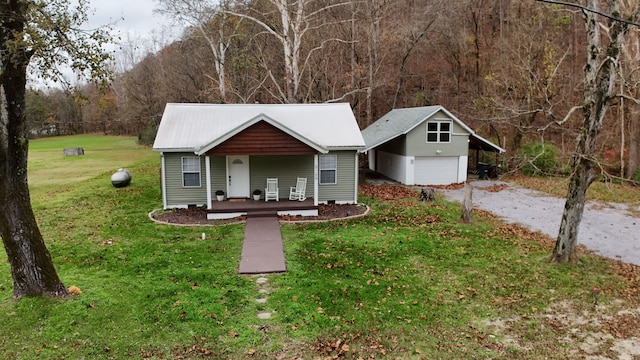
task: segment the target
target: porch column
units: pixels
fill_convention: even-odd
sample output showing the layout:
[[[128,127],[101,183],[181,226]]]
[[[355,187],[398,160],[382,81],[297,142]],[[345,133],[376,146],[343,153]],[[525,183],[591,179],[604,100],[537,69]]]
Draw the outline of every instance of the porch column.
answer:
[[[319,188],[318,184],[319,180],[319,157],[317,153],[314,156],[314,197],[313,195],[314,202],[314,206],[318,206],[318,196]]]
[[[205,165],[206,181],[207,203],[207,209],[211,209],[212,207],[212,201],[211,180],[211,173],[210,162],[210,158],[209,156],[205,156]]]
[[[162,193],[163,207],[165,210],[168,208],[167,201],[167,196],[166,173],[166,169],[165,158],[164,153],[161,153],[161,179]]]
[[[359,174],[359,154],[357,150],[355,153],[355,175],[354,177],[355,181],[354,188],[355,186],[354,199],[354,203],[357,204],[358,202],[358,194]]]

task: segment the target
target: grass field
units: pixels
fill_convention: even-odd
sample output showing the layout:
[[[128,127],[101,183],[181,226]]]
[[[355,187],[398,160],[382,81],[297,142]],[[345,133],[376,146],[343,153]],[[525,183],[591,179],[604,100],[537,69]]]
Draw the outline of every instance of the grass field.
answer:
[[[372,208],[370,216],[350,221],[282,226],[288,272],[269,276],[267,285],[257,286],[255,277],[237,275],[244,228],[242,224],[216,227],[174,227],[152,223],[146,214],[162,205],[159,183],[159,155],[135,144],[134,138],[78,136],[32,141],[29,172],[34,209],[58,272],[67,286],[77,285],[83,293],[66,299],[39,298],[13,301],[11,279],[4,252],[0,258],[0,359],[117,359],[134,358],[295,359],[449,359],[494,358],[509,359],[576,358],[599,355],[614,357],[624,351],[617,347],[617,340],[636,341],[639,335],[638,270],[582,253],[580,265],[550,265],[547,259],[552,246],[548,238],[500,223],[488,214],[475,212],[473,225],[459,224],[460,208],[439,198],[433,205],[410,197],[386,201],[373,197],[360,198]],[[130,186],[118,190],[110,185],[110,174],[124,166],[134,175]],[[87,155],[71,159],[62,157],[62,147],[83,146]],[[261,288],[268,290],[268,303],[256,303]],[[259,312],[270,311],[274,317],[264,320],[256,318]]]

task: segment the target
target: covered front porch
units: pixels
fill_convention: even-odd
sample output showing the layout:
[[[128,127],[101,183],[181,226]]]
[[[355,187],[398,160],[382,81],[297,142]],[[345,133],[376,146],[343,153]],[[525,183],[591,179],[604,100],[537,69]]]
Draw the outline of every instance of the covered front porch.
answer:
[[[225,201],[214,201],[210,202],[210,208],[207,209],[207,219],[227,219],[245,215],[265,216],[269,215],[318,216],[318,207],[313,198],[308,198],[303,201],[293,201],[286,199],[280,199],[280,201],[270,201],[246,199],[233,199]]]

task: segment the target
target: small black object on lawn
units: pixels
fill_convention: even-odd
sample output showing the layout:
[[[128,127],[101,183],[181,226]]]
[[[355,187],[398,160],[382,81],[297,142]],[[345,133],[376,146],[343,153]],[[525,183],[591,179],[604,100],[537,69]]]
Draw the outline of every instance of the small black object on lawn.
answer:
[[[128,186],[130,183],[132,178],[131,174],[128,170],[120,168],[116,173],[114,173],[111,177],[111,182],[113,186],[119,188]]]

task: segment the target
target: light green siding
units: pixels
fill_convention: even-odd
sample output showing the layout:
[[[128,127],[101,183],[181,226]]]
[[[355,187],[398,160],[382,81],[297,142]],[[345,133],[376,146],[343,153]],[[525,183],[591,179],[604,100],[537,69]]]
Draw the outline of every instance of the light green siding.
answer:
[[[356,190],[356,151],[340,151],[338,152],[330,152],[329,155],[337,155],[337,184],[325,184],[319,185],[318,201],[320,202],[335,201],[339,203],[344,202],[355,203],[357,199],[355,198]]]
[[[443,112],[439,111],[428,119],[417,126],[405,135],[401,135],[381,145],[377,149],[380,151],[403,156],[413,156],[417,157],[424,156],[440,156],[444,157],[455,156],[464,156],[468,154],[468,148],[469,132],[466,130]],[[450,143],[427,143],[427,121],[441,121],[448,120],[452,122],[452,134]],[[439,155],[436,150],[440,150]]]
[[[226,181],[227,177],[226,172],[226,156],[211,156],[210,159],[210,169],[211,173],[210,176],[211,182],[212,200],[216,196],[214,195],[217,190],[221,190],[227,193],[227,188]]]
[[[468,131],[463,128],[444,113],[440,111],[422,123],[412,130],[406,135],[405,154],[399,155],[420,156],[440,156],[444,157],[453,156],[464,156],[468,154],[468,143],[469,135]],[[441,121],[448,120],[452,122],[452,134],[450,143],[429,143],[426,141],[427,133],[427,121]],[[441,150],[438,155],[437,150]]]
[[[206,175],[204,159],[200,158],[200,181],[201,183],[199,187],[183,187],[182,178],[182,157],[187,156],[194,156],[193,153],[163,153],[165,167],[164,172],[167,207],[171,207],[191,205],[203,205],[207,203],[206,184]]]
[[[268,156],[250,156],[250,178],[251,190],[260,189],[263,193],[263,199],[266,185],[266,178],[278,178],[279,195],[280,199],[288,199],[290,187],[296,186],[297,177],[307,177],[306,196],[313,197],[314,165],[314,159],[313,155],[270,155]]]
[[[264,192],[267,178],[273,177],[278,178],[279,191],[280,199],[288,199],[290,188],[296,185],[297,177],[307,177],[306,195],[313,198],[315,176],[313,155],[262,155],[249,157],[251,191],[258,189]],[[207,205],[205,156],[200,158],[201,170],[201,186],[196,188],[182,187],[182,165],[181,160],[183,156],[194,156],[190,153],[164,153],[165,175],[165,183],[167,207],[172,207],[192,205]],[[356,195],[356,151],[341,151],[329,153],[337,156],[337,184],[318,185],[318,202],[335,201],[339,203],[353,203],[357,201]],[[211,156],[210,161],[210,177],[212,193],[219,190],[227,191],[226,156]]]

